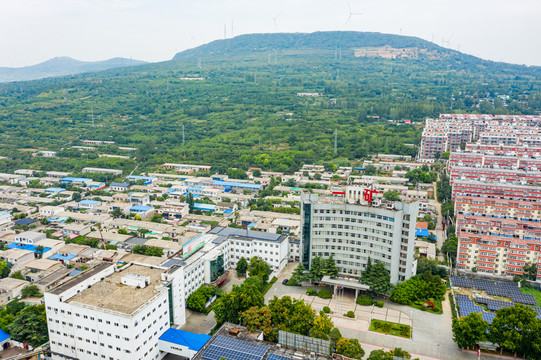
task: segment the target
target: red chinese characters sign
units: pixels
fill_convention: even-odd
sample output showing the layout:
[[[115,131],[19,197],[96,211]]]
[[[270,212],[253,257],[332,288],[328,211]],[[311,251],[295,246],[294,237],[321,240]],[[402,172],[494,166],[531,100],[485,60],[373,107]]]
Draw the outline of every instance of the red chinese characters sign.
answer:
[[[369,189],[364,189],[364,200],[370,203],[372,202],[373,194],[375,193],[379,193],[378,191]]]

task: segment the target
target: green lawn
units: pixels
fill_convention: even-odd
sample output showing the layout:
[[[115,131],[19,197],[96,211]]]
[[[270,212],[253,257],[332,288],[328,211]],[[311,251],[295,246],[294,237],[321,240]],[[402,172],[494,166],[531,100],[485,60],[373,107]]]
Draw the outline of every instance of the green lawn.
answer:
[[[521,288],[522,293],[525,294],[533,295],[537,303],[538,304],[536,305],[541,307],[541,291],[531,288]]]
[[[372,331],[387,334],[403,337],[409,339],[411,335],[411,327],[408,325],[404,325],[396,323],[379,320],[372,320],[369,330]]]

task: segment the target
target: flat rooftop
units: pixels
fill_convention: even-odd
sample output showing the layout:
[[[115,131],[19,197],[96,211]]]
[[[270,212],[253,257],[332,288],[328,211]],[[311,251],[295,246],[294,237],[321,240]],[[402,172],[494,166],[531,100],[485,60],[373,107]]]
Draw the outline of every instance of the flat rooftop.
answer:
[[[162,284],[161,275],[164,271],[163,269],[157,269],[140,265],[131,265],[120,271],[114,273],[102,280],[89,287],[67,301],[67,303],[88,305],[105,309],[129,315],[133,313],[142,305],[163,291],[156,288]],[[129,274],[132,274],[150,277],[150,284],[143,288],[139,288],[132,286],[121,284],[121,278]]]

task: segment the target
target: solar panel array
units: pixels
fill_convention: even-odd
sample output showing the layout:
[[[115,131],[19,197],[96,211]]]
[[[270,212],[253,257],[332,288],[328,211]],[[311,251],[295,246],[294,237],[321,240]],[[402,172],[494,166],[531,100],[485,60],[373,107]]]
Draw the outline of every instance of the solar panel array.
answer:
[[[460,316],[466,316],[473,312],[478,312],[482,313],[482,318],[491,324],[496,315],[495,313],[485,311],[482,306],[475,305],[474,301],[471,300],[468,295],[455,293],[456,302],[459,307]],[[487,308],[492,311],[496,311],[502,308],[512,307],[515,303],[504,301],[481,297],[475,299],[477,303],[487,305]],[[541,307],[530,306],[532,309],[536,311],[538,315],[537,318],[541,320]]]
[[[228,360],[262,360],[269,347],[261,345],[255,345],[248,342],[223,336],[218,336],[205,351],[202,355],[202,359],[211,360],[218,360],[225,358]]]
[[[511,298],[513,302],[518,303],[530,305],[536,305],[537,303],[533,295],[531,295],[519,293],[520,294],[511,294]]]
[[[453,286],[482,290],[486,291],[489,295],[495,296],[510,297],[514,294],[517,295],[522,294],[516,283],[498,282],[494,281],[480,280],[474,280],[465,278],[455,277],[451,277],[451,281]]]
[[[281,355],[273,354],[269,354],[269,357],[268,355],[267,360],[293,360],[289,357],[283,356]]]

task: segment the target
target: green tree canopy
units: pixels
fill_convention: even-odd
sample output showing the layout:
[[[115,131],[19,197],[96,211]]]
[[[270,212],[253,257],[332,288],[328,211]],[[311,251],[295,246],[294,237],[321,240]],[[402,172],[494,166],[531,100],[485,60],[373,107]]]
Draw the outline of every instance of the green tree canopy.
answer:
[[[245,276],[248,268],[248,264],[247,260],[243,257],[241,257],[237,263],[236,272],[237,270],[237,276],[242,277],[240,276]]]
[[[453,335],[453,339],[459,347],[467,349],[473,349],[478,342],[485,339],[488,327],[488,323],[482,317],[481,313],[471,313],[464,317],[453,319],[452,327]]]
[[[258,276],[262,278],[264,282],[267,282],[271,271],[269,264],[268,264],[261,258],[257,256],[255,256],[250,259],[250,262],[248,266],[249,275],[252,276]]]

